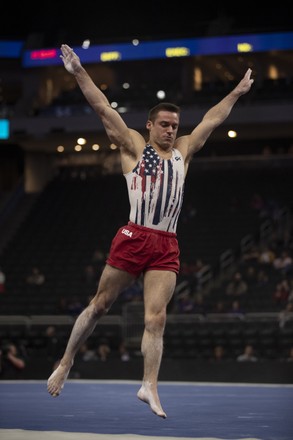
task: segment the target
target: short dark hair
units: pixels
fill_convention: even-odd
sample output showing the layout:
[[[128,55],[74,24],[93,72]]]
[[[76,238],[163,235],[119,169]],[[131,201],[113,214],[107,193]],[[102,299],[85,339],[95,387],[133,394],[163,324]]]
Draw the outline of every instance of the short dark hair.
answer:
[[[158,104],[150,109],[148,115],[148,120],[154,122],[157,117],[157,114],[161,111],[166,111],[174,113],[180,114],[180,107],[172,103],[166,102],[162,102]]]

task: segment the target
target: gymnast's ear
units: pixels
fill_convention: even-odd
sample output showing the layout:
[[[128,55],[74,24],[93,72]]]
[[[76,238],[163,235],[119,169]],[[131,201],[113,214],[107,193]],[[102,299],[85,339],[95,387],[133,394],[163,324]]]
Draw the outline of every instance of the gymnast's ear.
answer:
[[[149,119],[146,123],[146,127],[149,131],[150,130],[153,124],[152,123]]]

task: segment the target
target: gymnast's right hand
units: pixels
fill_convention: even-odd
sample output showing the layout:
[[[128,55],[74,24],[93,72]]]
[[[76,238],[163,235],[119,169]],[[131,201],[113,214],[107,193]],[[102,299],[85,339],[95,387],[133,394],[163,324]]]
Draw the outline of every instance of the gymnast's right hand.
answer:
[[[76,73],[80,68],[81,66],[80,59],[73,50],[72,48],[65,44],[62,44],[61,49],[62,55],[61,53],[60,57],[62,60],[67,71],[72,74]]]

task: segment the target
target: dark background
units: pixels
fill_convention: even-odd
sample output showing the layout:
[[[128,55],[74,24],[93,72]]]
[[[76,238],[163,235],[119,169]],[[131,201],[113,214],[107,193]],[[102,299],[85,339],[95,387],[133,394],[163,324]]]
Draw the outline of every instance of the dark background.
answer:
[[[38,38],[44,47],[67,42],[71,44],[78,43],[80,38],[89,38],[96,42],[117,41],[137,37],[143,39],[202,36],[228,34],[280,31],[286,31],[293,30],[292,19],[292,5],[284,7],[268,6],[257,6],[252,2],[241,5],[236,1],[234,6],[223,3],[219,5],[215,2],[201,2],[181,1],[174,4],[170,2],[155,1],[139,2],[135,1],[119,2],[76,2],[60,1],[32,3],[34,2],[11,2],[5,5],[5,11],[2,15],[0,34],[0,39],[16,39],[27,40],[29,45]]]

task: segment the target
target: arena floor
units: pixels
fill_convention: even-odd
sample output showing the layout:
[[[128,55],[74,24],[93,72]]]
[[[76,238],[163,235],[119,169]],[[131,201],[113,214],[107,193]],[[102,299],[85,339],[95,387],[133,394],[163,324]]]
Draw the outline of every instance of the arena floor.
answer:
[[[167,414],[167,420],[154,415],[148,406],[135,397],[141,383],[135,381],[68,380],[59,398],[52,398],[46,391],[46,381],[0,381],[0,440],[163,440],[191,439],[204,440],[293,440],[293,385],[266,385],[246,384],[167,382],[160,383],[159,390],[162,405]]]

